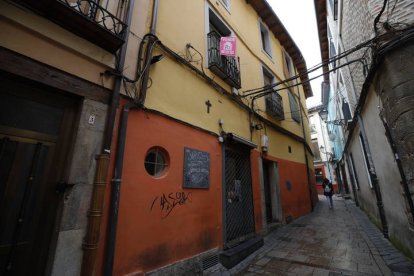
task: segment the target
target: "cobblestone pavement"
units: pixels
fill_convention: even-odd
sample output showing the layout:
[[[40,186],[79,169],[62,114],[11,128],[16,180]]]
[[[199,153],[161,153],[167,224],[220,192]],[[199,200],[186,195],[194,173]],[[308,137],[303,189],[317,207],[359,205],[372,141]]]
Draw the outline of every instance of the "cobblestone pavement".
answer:
[[[265,237],[264,246],[235,267],[227,271],[217,271],[212,275],[325,275],[329,276],[342,275],[414,275],[414,265],[398,251],[384,238],[379,230],[373,225],[362,211],[351,201],[334,196],[334,209],[329,209],[327,201],[322,196],[313,213],[298,219],[274,231]]]

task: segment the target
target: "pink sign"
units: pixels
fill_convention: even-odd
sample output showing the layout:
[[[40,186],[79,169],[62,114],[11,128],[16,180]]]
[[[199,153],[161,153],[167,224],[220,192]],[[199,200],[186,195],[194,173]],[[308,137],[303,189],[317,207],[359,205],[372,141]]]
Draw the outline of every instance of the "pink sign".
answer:
[[[220,44],[220,53],[221,55],[230,56],[236,56],[236,37],[221,37]]]

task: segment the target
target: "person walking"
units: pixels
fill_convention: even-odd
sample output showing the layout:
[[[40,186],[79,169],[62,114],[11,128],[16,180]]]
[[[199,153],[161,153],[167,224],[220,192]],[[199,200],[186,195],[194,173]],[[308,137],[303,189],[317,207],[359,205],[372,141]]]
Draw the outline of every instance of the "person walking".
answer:
[[[333,207],[333,203],[332,198],[334,190],[333,187],[332,183],[326,178],[325,177],[322,183],[324,194],[325,195],[327,199],[329,204],[329,208],[332,209]]]

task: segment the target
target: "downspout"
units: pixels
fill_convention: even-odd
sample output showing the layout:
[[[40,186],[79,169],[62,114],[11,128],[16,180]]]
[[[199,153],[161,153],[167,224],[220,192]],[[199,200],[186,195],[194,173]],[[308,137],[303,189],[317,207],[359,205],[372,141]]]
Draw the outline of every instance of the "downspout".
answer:
[[[88,211],[87,218],[88,216],[86,233],[82,245],[83,253],[81,269],[81,276],[87,276],[94,275],[96,259],[96,256],[99,245],[100,230],[105,196],[106,182],[109,164],[113,130],[115,118],[119,100],[119,96],[122,80],[120,74],[122,73],[125,61],[129,32],[134,4],[134,0],[129,0],[127,10],[127,18],[125,34],[125,41],[122,46],[116,66],[116,71],[120,75],[115,77],[115,81],[111,100],[111,104],[108,112],[106,125],[103,144],[103,150],[102,154],[96,156],[96,169],[89,210]]]
[[[299,107],[301,120],[302,126],[303,137],[304,139],[303,146],[305,158],[306,169],[308,184],[311,211],[315,210],[314,209],[313,199],[312,194],[313,194],[312,191],[310,172],[309,166],[308,157],[306,146],[305,144],[307,143],[303,117],[303,113],[301,101],[301,96],[298,86],[297,88],[299,103]]]
[[[131,109],[139,109],[144,105],[146,92],[148,86],[149,74],[149,68],[141,73],[144,74],[142,78],[140,98],[139,102],[133,101],[128,102],[123,106],[119,129],[114,171],[113,179],[111,180],[112,188],[110,203],[110,211],[108,223],[108,229],[106,253],[104,268],[104,276],[111,276],[113,273],[113,268],[115,253],[116,237],[119,207],[121,186],[122,182],[122,174],[127,127],[128,116]],[[159,2],[158,0],[153,1],[152,20],[150,30],[151,34],[155,35],[156,26]],[[147,46],[147,50],[144,64],[149,64],[150,60],[152,57],[152,49],[151,45],[154,38],[151,36]]]

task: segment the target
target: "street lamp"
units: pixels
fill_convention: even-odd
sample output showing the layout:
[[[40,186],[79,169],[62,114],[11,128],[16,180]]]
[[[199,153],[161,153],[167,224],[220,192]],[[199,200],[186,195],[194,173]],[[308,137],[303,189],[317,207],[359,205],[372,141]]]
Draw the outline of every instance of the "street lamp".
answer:
[[[347,123],[345,119],[340,119],[329,121],[327,121],[328,117],[328,111],[325,109],[321,109],[323,110],[319,111],[319,115],[323,121],[327,124],[330,124],[342,126],[346,126]]]
[[[328,156],[333,159],[335,155],[334,153],[329,152],[325,151],[325,148],[322,144],[320,147],[320,151]]]

